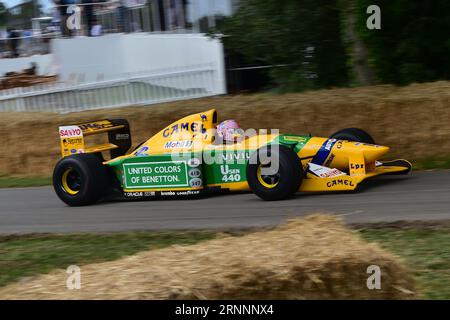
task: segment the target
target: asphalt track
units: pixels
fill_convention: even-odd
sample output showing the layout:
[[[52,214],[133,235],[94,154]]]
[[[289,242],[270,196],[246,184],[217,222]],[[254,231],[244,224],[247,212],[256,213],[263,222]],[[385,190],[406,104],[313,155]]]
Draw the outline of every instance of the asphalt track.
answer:
[[[268,226],[276,225],[288,219],[316,212],[331,213],[342,216],[347,223],[386,222],[402,220],[450,220],[450,170],[443,171],[418,172],[408,176],[387,176],[375,178],[364,183],[358,191],[353,193],[311,194],[300,193],[293,199],[275,202],[264,202],[251,193],[218,196],[193,200],[162,200],[103,203],[93,206],[76,208],[68,207],[58,200],[51,187],[11,189],[0,189],[0,234],[55,232],[96,232],[167,229],[223,229]]]

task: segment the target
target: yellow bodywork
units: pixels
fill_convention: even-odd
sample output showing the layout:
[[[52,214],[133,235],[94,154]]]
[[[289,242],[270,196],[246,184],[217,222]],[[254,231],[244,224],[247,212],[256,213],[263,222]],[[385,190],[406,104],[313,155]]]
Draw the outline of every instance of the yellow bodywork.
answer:
[[[113,150],[118,148],[118,146],[112,143],[104,143],[88,147],[85,143],[85,137],[87,136],[115,131],[123,129],[125,125],[116,125],[109,120],[100,120],[95,122],[59,127],[59,132],[62,157],[83,153],[95,153]]]
[[[389,151],[389,147],[342,140],[337,140],[330,154],[325,161],[324,166],[338,169],[347,173],[347,174],[335,177],[318,177],[308,173],[299,190],[310,192],[333,191],[350,191],[355,189],[360,182],[368,178],[380,175],[405,171],[405,167],[401,166],[388,166],[376,165],[377,161],[385,155]],[[307,158],[308,160],[301,161],[304,168],[316,153],[318,149],[329,139],[327,138],[312,137],[304,147],[299,151],[298,156],[302,159]]]

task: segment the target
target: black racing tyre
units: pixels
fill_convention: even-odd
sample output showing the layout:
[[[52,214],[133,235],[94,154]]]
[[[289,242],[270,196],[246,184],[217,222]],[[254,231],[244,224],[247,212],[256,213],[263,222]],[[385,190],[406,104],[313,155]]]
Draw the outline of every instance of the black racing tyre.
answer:
[[[303,177],[303,171],[301,162],[298,156],[293,150],[281,145],[275,147],[271,146],[261,148],[250,157],[246,172],[248,184],[253,192],[259,197],[264,200],[271,201],[281,200],[290,197],[297,192],[301,184]],[[264,168],[270,167],[273,162],[280,164],[264,174]]]
[[[371,144],[375,144],[375,142],[371,135],[369,134],[365,131],[361,129],[357,128],[346,128],[336,132],[329,137],[332,138],[340,140],[345,140],[359,142]]]
[[[94,154],[76,154],[62,159],[56,164],[53,175],[53,183],[54,189],[59,198],[69,206],[81,206],[93,204],[99,200],[104,194],[108,186],[108,176],[107,169],[102,163],[99,157]]]

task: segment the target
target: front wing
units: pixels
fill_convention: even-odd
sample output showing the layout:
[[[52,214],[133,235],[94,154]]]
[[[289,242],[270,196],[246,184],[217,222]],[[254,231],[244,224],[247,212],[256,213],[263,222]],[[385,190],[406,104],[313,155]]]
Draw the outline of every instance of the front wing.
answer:
[[[407,174],[411,172],[413,166],[407,161],[402,159],[384,162],[378,162],[375,168],[368,172],[350,175],[348,174],[344,174],[337,176],[325,178],[321,177],[313,177],[309,176],[305,179],[303,181],[299,191],[308,192],[319,192],[342,191],[350,191],[355,190],[359,183],[369,178],[380,175],[393,174]]]

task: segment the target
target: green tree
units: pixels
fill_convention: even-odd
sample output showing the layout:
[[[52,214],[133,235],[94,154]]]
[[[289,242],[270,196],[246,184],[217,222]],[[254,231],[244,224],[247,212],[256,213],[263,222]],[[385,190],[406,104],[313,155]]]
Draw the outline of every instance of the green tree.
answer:
[[[357,29],[368,50],[370,66],[375,70],[377,81],[383,83],[407,84],[413,82],[424,82],[450,78],[450,0],[429,0],[425,1],[415,0],[377,0],[376,3],[372,0],[356,0]],[[366,9],[371,4],[376,4],[381,8],[381,30],[368,30],[366,26]]]
[[[273,86],[285,91],[292,91],[352,84],[357,85],[371,85],[377,83],[407,84],[413,82],[423,82],[450,78],[450,1],[445,0],[296,0],[242,0],[240,7],[234,16],[226,19],[217,28],[225,35],[224,42],[226,50],[232,55],[242,56],[246,62],[256,62],[268,65],[288,65],[283,68],[272,68],[268,71]],[[381,29],[370,30],[367,26],[368,13],[367,8],[371,5],[378,5],[381,9]]]
[[[361,26],[361,18],[365,22],[366,17],[361,14],[361,7],[358,7],[357,0],[339,0],[338,3],[341,14],[341,29],[343,41],[347,51],[348,57],[347,63],[349,67],[350,78],[353,85],[373,85],[375,82],[375,72],[369,61],[369,51],[366,43],[363,41],[360,30]]]
[[[294,91],[343,85],[348,85],[348,75],[346,63],[347,56],[341,39],[340,26],[340,12],[335,0],[246,0],[241,2],[236,14],[220,23],[217,30],[224,34],[224,45],[229,52],[243,55],[246,61],[258,62],[268,65],[287,65],[287,67],[271,68],[269,74],[272,81],[272,85],[284,91]]]

